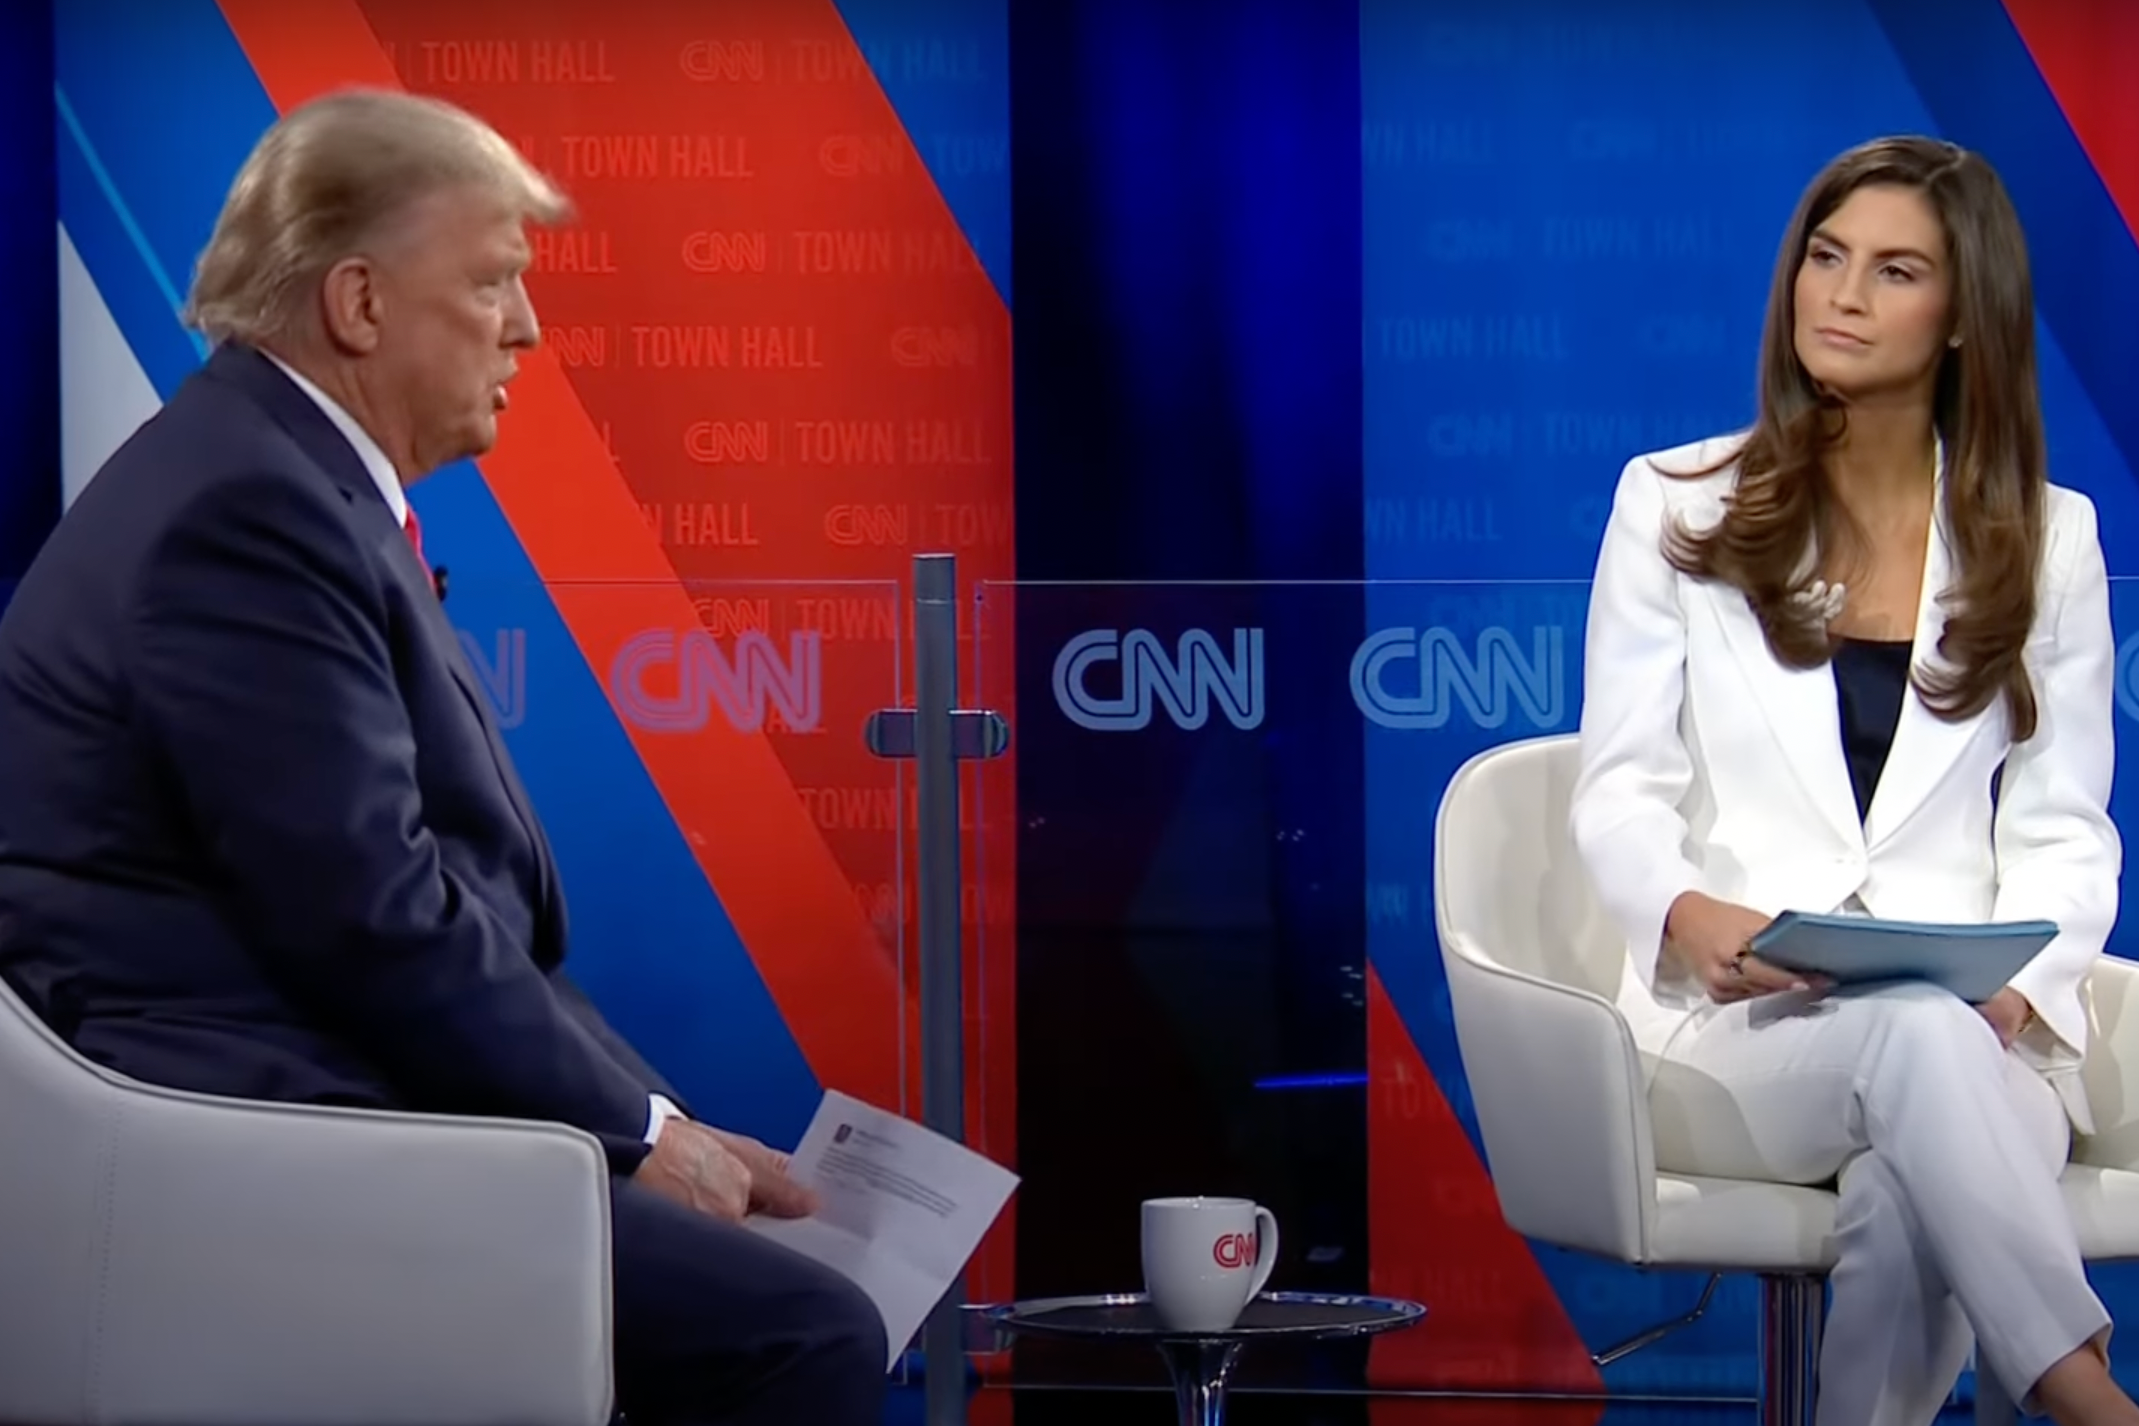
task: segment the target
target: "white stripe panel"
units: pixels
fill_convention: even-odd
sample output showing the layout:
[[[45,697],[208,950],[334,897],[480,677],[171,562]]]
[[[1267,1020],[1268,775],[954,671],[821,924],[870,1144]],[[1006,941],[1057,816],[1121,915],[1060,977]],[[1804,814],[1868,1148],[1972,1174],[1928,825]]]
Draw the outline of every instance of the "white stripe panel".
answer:
[[[61,479],[64,505],[69,505],[117,448],[160,408],[161,401],[61,224],[59,230],[59,265],[61,401]]]

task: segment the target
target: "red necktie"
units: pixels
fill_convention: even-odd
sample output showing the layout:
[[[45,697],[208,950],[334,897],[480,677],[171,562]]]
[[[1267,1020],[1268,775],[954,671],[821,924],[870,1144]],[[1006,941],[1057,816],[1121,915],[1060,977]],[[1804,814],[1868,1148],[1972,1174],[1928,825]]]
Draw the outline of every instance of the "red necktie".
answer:
[[[426,575],[430,572],[424,561],[420,524],[414,510],[411,505],[406,511],[404,522],[404,531],[413,548],[419,563],[424,565]]]

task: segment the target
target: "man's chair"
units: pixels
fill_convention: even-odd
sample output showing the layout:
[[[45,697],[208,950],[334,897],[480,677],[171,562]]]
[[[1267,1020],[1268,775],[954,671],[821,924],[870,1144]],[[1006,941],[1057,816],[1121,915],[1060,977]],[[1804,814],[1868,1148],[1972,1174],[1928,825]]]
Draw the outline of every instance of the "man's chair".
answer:
[[[1471,759],[1453,778],[1441,802],[1435,836],[1435,910],[1459,1045],[1492,1178],[1506,1221],[1529,1238],[1639,1267],[1759,1275],[1761,1282],[1761,1416],[1772,1425],[1810,1423],[1826,1274],[1833,1264],[1836,1197],[1828,1189],[1662,1173],[1655,1166],[1644,1077],[1630,1029],[1613,1004],[1625,952],[1623,938],[1598,906],[1566,826],[1578,755],[1573,736],[1508,743]],[[2084,1072],[2098,1132],[2076,1143],[2063,1189],[2088,1260],[2139,1258],[2139,966],[2105,958],[2091,981],[2096,1030]],[[1996,1382],[1978,1375],[1977,1421],[2011,1422],[2018,1415]],[[1596,1354],[1602,1366],[1698,1318],[1707,1294],[1691,1313]]]
[[[593,1137],[555,1125],[284,1106],[206,1097],[145,1086],[93,1065],[70,1049],[0,982],[0,1421],[22,1426],[605,1426],[611,1407],[608,1174]]]

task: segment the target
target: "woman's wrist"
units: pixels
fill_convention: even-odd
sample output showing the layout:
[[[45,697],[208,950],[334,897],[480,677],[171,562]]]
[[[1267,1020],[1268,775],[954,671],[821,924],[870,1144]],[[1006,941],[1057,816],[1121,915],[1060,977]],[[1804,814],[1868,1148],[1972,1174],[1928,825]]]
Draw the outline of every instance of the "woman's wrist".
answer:
[[[1663,925],[1663,937],[1666,944],[1681,938],[1684,917],[1708,899],[1702,892],[1690,889],[1679,894],[1668,907]]]

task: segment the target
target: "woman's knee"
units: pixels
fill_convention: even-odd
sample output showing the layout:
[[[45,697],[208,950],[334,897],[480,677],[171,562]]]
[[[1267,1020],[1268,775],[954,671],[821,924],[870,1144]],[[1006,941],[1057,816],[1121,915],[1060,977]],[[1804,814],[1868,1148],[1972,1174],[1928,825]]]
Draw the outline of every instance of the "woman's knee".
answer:
[[[2042,1076],[2009,1050],[2002,1058],[2006,1096],[2029,1152],[2054,1176],[2061,1174],[2069,1158],[2071,1147],[2071,1123],[2056,1090]]]
[[[1913,982],[1885,987],[1852,997],[1859,1002],[1859,1013],[1872,1020],[1881,1038],[1902,1043],[1914,1051],[1949,1051],[1982,1058],[1986,1065],[1995,1065],[2002,1049],[1990,1024],[1975,1007],[1940,987]]]

